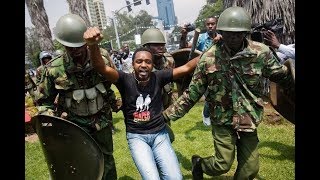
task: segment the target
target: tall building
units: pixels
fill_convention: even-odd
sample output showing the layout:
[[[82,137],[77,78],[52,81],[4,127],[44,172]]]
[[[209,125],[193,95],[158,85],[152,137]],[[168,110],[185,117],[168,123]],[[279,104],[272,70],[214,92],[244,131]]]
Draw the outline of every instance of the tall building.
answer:
[[[104,5],[102,0],[86,0],[87,9],[90,21],[92,26],[97,26],[102,30],[106,25],[107,27],[107,20],[105,12]]]
[[[169,29],[177,24],[177,18],[175,14],[173,2],[173,0],[157,0],[157,2],[158,18],[161,19],[164,23],[164,28],[165,30],[169,30]]]

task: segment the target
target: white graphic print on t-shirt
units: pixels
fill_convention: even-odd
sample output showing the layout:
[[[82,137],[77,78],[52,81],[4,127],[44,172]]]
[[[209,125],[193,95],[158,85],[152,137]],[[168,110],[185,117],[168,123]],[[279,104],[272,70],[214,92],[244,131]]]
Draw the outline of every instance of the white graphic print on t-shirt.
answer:
[[[149,93],[144,100],[144,98],[143,97],[141,93],[138,98],[137,96],[136,103],[136,112],[133,113],[133,121],[136,122],[143,122],[148,121],[150,120],[150,116],[149,105],[151,103],[151,99]]]

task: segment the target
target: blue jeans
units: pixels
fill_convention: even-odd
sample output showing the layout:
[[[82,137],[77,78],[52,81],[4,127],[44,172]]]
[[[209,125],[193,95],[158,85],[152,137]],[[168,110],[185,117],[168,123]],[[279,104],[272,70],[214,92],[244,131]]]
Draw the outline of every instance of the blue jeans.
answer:
[[[138,170],[143,180],[161,180],[159,179],[168,180],[182,180],[182,175],[177,157],[171,144],[167,130],[164,127],[161,131],[155,134],[141,134],[131,133],[127,132],[127,139],[131,155]]]
[[[209,106],[206,100],[205,102],[203,111],[203,115],[205,118],[209,118],[210,116],[210,111]]]

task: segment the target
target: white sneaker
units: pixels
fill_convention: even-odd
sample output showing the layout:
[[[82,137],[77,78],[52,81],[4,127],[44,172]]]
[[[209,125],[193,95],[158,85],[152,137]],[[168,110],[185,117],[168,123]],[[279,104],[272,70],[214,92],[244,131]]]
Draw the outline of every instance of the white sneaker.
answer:
[[[203,113],[202,111],[203,123],[205,126],[210,126],[211,124],[211,122],[210,117],[204,117]]]

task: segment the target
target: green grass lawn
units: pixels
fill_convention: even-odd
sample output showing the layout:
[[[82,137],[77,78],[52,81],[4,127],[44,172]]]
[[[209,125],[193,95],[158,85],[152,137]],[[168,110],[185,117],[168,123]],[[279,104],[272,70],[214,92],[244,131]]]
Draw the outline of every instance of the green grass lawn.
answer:
[[[264,122],[260,124],[258,131],[260,142],[259,148],[260,156],[260,170],[257,179],[276,180],[291,180],[295,179],[295,126],[284,119],[275,125]],[[211,128],[203,126],[201,113],[203,107],[203,103],[199,102],[182,118],[177,121],[172,122],[171,126],[175,134],[175,139],[173,145],[178,158],[184,179],[192,179],[191,170],[191,164],[190,159],[193,154],[198,154],[203,157],[213,155],[214,151],[213,146],[213,141],[211,133]],[[113,138],[114,144],[114,153],[118,175],[118,179],[127,180],[139,180],[141,178],[132,160],[125,137],[125,129],[122,112],[114,113],[114,124],[117,130]],[[25,180],[47,180],[49,176],[47,165],[45,161],[39,141],[34,143],[25,142]],[[213,179],[232,179],[236,166],[236,160],[230,171],[223,175]],[[212,179],[212,177],[205,175],[204,179]]]

